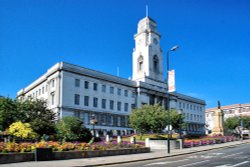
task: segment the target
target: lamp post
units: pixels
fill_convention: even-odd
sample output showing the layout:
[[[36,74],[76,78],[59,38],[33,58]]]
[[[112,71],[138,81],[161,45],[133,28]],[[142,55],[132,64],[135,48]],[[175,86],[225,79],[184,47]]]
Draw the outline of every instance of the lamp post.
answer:
[[[179,47],[180,46],[176,45],[174,46],[169,50],[168,50],[166,54],[167,58],[167,86],[168,86],[167,90],[168,94],[167,103],[168,104],[167,109],[168,107],[167,121],[168,129],[167,127],[168,131],[168,138],[167,142],[168,146],[168,154],[170,154],[170,123],[171,125],[170,116],[170,101],[169,86],[169,82],[168,84],[169,78],[169,73],[168,75],[169,69],[169,53],[173,51],[176,51]]]
[[[92,114],[92,119],[90,120],[90,124],[92,124],[93,128],[93,133],[94,139],[96,137],[95,128],[95,126],[97,123],[98,122],[95,116],[95,114]]]

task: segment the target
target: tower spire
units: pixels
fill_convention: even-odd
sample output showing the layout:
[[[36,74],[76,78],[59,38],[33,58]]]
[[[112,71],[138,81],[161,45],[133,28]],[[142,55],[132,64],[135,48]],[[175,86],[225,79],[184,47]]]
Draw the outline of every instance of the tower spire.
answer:
[[[146,17],[148,17],[148,0],[146,0]]]

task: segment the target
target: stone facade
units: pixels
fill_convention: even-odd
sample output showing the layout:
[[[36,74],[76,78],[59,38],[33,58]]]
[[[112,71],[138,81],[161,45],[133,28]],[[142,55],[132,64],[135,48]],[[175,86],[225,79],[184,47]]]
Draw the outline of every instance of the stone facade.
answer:
[[[133,108],[138,108],[145,104],[153,105],[158,103],[167,109],[167,103],[168,97],[167,88],[167,84],[164,80],[162,56],[162,51],[160,47],[160,35],[157,31],[157,26],[155,21],[148,17],[139,20],[137,33],[135,36],[135,46],[133,54],[133,79],[130,80],[93,70],[63,62],[59,62],[52,67],[42,76],[25,88],[18,92],[18,98],[41,98],[47,100],[48,108],[56,112],[59,119],[65,116],[76,116],[83,120],[86,127],[92,129],[90,123],[91,115],[95,114],[98,122],[96,127],[98,135],[104,135],[108,132],[115,134],[127,134],[134,131],[128,125],[128,117]],[[175,92],[170,94],[170,107],[181,111],[185,114],[188,125],[186,131],[189,133],[195,133],[197,134],[204,133],[205,117],[205,101]]]

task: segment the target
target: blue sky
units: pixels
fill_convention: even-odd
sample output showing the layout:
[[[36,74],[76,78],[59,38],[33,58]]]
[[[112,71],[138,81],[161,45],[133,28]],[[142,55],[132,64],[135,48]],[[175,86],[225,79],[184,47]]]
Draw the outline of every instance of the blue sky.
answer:
[[[145,0],[44,0],[0,0],[0,95],[8,96],[14,98],[17,91],[26,86],[43,74],[50,67],[57,62],[63,61],[115,75],[119,66],[120,77],[127,78],[132,76],[132,53],[134,46],[133,36],[136,32],[138,21],[145,16]],[[158,29],[162,36],[161,45],[165,57],[166,51],[177,43],[180,47],[179,51],[171,52],[170,63],[171,68],[176,70],[176,83],[178,92],[204,99],[209,107],[217,106],[217,100],[220,100],[222,105],[250,102],[250,9],[250,1],[244,0],[149,0],[149,16],[158,23]]]

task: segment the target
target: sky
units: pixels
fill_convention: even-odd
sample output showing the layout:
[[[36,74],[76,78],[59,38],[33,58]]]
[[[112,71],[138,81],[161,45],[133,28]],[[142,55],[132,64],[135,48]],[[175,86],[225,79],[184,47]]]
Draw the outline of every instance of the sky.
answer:
[[[114,75],[116,75],[119,67],[119,76],[125,78],[132,77],[132,54],[135,43],[133,37],[137,30],[137,22],[146,16],[145,8],[146,0],[0,0],[0,95],[15,98],[17,91],[27,86],[43,74],[53,65],[62,61]],[[176,86],[177,92],[205,100],[208,108],[216,106],[219,99],[222,106],[239,103],[250,103],[250,9],[250,0],[148,0],[149,16],[156,21],[161,38],[160,44],[163,51],[164,61],[166,67],[166,52],[174,45],[178,44],[180,48],[170,54],[170,68],[176,70]]]

